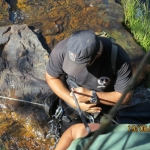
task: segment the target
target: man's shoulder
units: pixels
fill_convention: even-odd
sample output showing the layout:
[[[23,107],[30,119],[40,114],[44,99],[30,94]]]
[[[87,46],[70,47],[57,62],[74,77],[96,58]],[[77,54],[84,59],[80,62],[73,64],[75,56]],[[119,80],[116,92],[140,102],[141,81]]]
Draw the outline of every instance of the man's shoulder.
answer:
[[[54,77],[61,77],[59,76],[63,74],[62,66],[63,62],[66,52],[66,47],[68,39],[69,38],[65,39],[59,42],[54,48],[50,54],[50,57],[46,67],[46,70],[48,74]]]
[[[130,62],[130,58],[128,53],[119,45],[118,46],[118,54],[116,55],[118,55],[117,59],[119,59],[121,61]]]
[[[54,48],[56,50],[65,50],[66,48],[67,42],[69,38],[65,38],[67,39],[64,39],[57,44]]]

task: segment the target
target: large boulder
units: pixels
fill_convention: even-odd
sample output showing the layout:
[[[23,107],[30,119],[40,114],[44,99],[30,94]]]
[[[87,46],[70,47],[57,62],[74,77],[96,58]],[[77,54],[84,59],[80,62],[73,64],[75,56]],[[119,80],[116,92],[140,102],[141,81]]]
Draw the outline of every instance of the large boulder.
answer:
[[[0,30],[0,84],[0,94],[3,95],[11,96],[12,90],[13,88],[15,91],[14,95],[18,98],[24,99],[32,101],[40,101],[46,97],[49,92],[49,88],[46,83],[45,80],[45,69],[46,63],[48,59],[48,53],[43,47],[38,39],[37,35],[25,25],[11,25],[13,26],[9,26],[1,27]]]
[[[45,139],[45,136],[49,129],[47,121],[48,117],[45,112],[44,107],[40,107],[31,105],[25,102],[34,102],[38,103],[43,104],[45,99],[49,94],[51,92],[48,86],[45,81],[45,71],[46,63],[48,59],[48,53],[43,47],[41,43],[38,39],[39,36],[31,30],[29,29],[27,25],[23,24],[24,25],[19,25],[5,26],[0,28],[0,97],[0,112],[0,116],[1,128],[3,128],[3,132],[0,133],[0,136],[4,136],[7,132],[7,126],[10,131],[13,126],[17,127],[21,134],[17,132],[15,136],[18,136],[16,140],[19,140],[19,137],[23,138],[24,136],[37,139]],[[23,100],[26,101],[22,103],[18,101],[14,101],[3,97],[7,97],[15,99]],[[16,132],[15,129],[11,131],[12,133]]]

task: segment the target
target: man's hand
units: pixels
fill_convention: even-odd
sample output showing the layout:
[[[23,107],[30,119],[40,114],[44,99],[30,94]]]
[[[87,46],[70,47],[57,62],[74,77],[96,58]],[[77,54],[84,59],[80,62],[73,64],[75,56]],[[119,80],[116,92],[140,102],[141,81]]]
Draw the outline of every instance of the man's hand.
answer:
[[[95,105],[97,104],[85,103],[79,102],[80,109],[83,111],[85,111],[89,113],[94,113],[99,112],[97,113],[101,112],[102,109],[99,107]]]
[[[71,107],[76,108],[76,106],[75,102],[73,98],[70,94],[70,92],[66,87],[62,81],[58,78],[57,78],[50,76],[47,72],[46,74],[46,80],[49,86],[51,87],[52,91],[62,99],[71,106]],[[97,108],[96,104],[93,104],[89,103],[89,105],[87,101],[87,103],[83,103],[79,102],[79,105],[82,111],[86,111],[90,113],[93,113],[98,112],[102,109],[98,107]],[[89,96],[87,100],[88,101],[91,97]],[[85,91],[86,90],[83,90],[83,94]],[[77,94],[76,95],[78,98]],[[87,94],[87,91],[86,92]]]
[[[82,111],[85,111],[89,113],[93,113],[100,112],[102,109],[101,108],[96,105],[98,104],[92,104],[88,101],[90,100],[92,96],[92,92],[91,91],[87,89],[82,87],[77,87],[79,88],[73,88],[71,89],[72,91],[70,94],[70,96],[72,96],[73,98],[72,92],[74,92],[75,95],[78,101],[80,107]]]
[[[92,91],[91,91],[87,89],[82,87],[77,87],[79,88],[73,88],[71,89],[74,93],[76,97],[79,102],[83,102],[84,103],[89,102],[90,98],[91,100],[92,95]]]

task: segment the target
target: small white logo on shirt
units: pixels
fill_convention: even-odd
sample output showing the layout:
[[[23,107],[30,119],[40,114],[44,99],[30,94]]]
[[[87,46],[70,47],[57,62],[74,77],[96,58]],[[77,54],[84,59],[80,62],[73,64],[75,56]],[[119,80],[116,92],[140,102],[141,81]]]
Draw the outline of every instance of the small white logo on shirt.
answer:
[[[98,88],[105,88],[110,82],[110,78],[106,77],[102,77],[98,79],[98,83],[100,85],[96,87]]]

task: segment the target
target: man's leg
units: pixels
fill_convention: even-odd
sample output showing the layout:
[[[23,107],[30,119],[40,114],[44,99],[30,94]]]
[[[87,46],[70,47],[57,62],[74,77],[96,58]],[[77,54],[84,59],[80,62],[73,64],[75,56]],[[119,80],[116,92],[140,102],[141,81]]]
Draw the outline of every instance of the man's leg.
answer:
[[[58,145],[57,145],[55,150],[66,150],[70,145],[72,141],[78,138],[85,137],[88,133],[83,123],[79,123],[79,124],[74,125],[68,128],[64,133],[60,139],[58,143]],[[92,124],[88,124],[92,132],[96,130],[100,127],[100,124],[94,123],[90,123]]]

